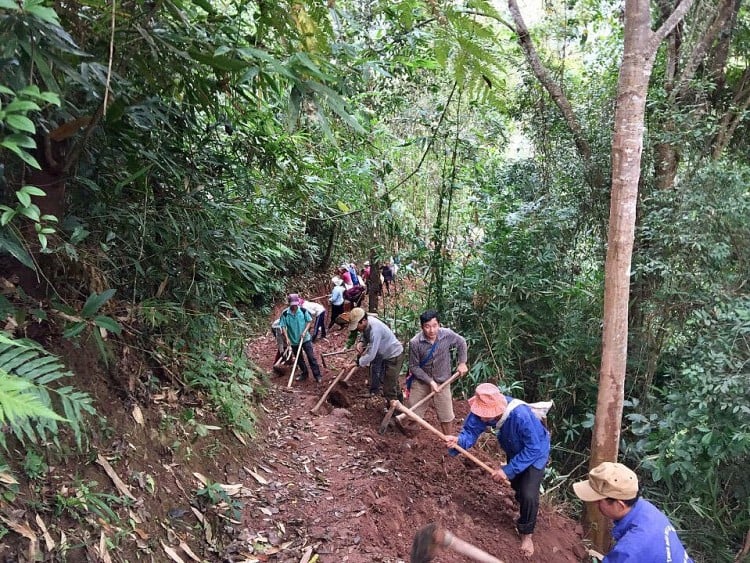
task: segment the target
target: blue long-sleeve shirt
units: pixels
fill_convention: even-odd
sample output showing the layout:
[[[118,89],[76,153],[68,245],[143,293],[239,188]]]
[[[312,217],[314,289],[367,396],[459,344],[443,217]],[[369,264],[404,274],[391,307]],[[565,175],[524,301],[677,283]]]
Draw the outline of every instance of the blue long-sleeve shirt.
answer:
[[[603,563],[693,563],[679,539],[674,528],[664,514],[652,504],[644,499],[638,499],[629,512],[622,519],[615,521],[612,534],[617,543],[613,549],[604,558]]]
[[[513,479],[529,467],[533,466],[541,470],[546,466],[550,452],[550,439],[549,432],[526,404],[522,404],[512,410],[497,433],[497,439],[501,447],[507,455],[508,463],[503,469],[508,479]],[[458,439],[458,445],[464,449],[471,448],[488,426],[496,428],[500,418],[487,422],[482,421],[482,419],[471,412],[466,419]],[[457,450],[450,450],[451,455],[457,455]],[[506,396],[508,403],[512,402],[512,397]]]

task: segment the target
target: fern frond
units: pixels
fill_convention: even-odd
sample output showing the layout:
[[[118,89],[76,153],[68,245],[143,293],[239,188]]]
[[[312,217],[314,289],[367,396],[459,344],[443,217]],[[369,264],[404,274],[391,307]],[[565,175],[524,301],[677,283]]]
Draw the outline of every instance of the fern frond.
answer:
[[[14,340],[0,333],[0,424],[7,424],[14,435],[23,445],[27,440],[36,443],[51,439],[59,446],[58,436],[59,432],[58,421],[69,425],[73,432],[77,446],[81,447],[83,436],[82,425],[84,413],[95,414],[90,396],[69,386],[53,389],[49,384],[66,377],[72,377],[72,373],[64,368],[58,358],[48,353],[36,343],[28,340]],[[65,419],[56,412],[54,397],[58,399]],[[7,449],[4,435],[0,432],[0,446]]]
[[[0,370],[0,423],[6,423],[12,424],[15,419],[30,417],[47,417],[62,420],[62,418],[44,405],[38,397],[32,395],[28,398],[29,391],[33,390],[34,386],[26,380],[12,376]]]

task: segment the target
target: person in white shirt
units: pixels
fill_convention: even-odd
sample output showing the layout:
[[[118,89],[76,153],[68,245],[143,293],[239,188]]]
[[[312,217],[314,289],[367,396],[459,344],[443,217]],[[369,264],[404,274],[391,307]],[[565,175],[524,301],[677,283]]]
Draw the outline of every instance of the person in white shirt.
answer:
[[[300,299],[300,306],[309,312],[312,318],[312,323],[311,336],[313,341],[318,338],[319,333],[322,333],[321,337],[326,339],[326,331],[325,318],[326,308],[317,302]]]

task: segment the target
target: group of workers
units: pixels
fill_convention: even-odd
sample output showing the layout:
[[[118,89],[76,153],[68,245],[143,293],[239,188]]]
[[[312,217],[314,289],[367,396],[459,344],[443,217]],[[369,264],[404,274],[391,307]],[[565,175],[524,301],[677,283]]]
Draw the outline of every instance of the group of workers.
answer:
[[[516,528],[520,537],[520,552],[528,558],[534,554],[533,538],[539,506],[540,488],[550,456],[550,436],[546,426],[532,407],[523,401],[504,394],[495,383],[481,383],[475,389],[474,394],[468,401],[470,410],[459,433],[454,432],[453,400],[450,383],[446,384],[453,374],[453,354],[455,350],[456,373],[463,375],[468,372],[466,340],[454,331],[441,325],[438,311],[428,310],[420,315],[420,329],[409,342],[408,365],[410,385],[408,405],[415,405],[433,392],[431,401],[450,455],[458,455],[457,446],[468,451],[488,428],[495,430],[497,440],[508,461],[492,473],[493,482],[510,485],[519,506]],[[606,462],[592,468],[586,480],[573,485],[574,492],[582,501],[595,503],[602,514],[614,522],[612,534],[617,543],[602,560],[606,563],[634,562],[643,563],[692,563],[667,517],[651,503],[640,497],[637,475],[621,463]],[[383,394],[387,406],[393,400],[405,401],[399,378],[406,357],[403,345],[386,323],[358,306],[348,312],[348,330],[357,332],[355,365],[370,368],[370,392]],[[312,340],[322,327],[312,323],[314,318],[298,295],[288,295],[289,306],[282,314],[278,324],[287,343],[294,349],[301,344],[316,382],[321,382],[320,370],[312,348]],[[427,401],[413,409],[414,414],[423,417],[431,402]],[[308,378],[304,362],[300,361],[299,381]],[[340,314],[332,298],[332,324]],[[333,279],[334,289],[345,283],[340,275]],[[324,312],[319,312],[317,318],[324,318]]]
[[[328,300],[331,307],[330,322],[326,325],[326,307],[316,301],[302,299],[299,294],[289,294],[287,300],[288,307],[282,311],[280,318],[273,323],[272,330],[276,338],[278,350],[276,360],[284,359],[290,362],[292,358],[299,356],[297,363],[299,370],[296,381],[305,381],[308,376],[308,366],[316,382],[322,381],[321,371],[314,352],[313,343],[317,338],[326,338],[328,332],[345,311],[345,303],[349,302],[351,309],[359,308],[370,287],[371,279],[371,266],[369,261],[364,261],[363,266],[359,271],[354,263],[344,263],[339,266],[331,280],[332,290]],[[380,281],[389,294],[395,279],[398,264],[392,259],[381,266]]]

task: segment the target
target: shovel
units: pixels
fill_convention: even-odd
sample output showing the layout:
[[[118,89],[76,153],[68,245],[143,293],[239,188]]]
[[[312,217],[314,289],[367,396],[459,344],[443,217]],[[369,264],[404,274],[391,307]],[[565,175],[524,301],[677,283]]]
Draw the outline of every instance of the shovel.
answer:
[[[412,545],[410,563],[428,563],[433,560],[434,552],[439,548],[446,548],[480,563],[504,563],[481,549],[458,538],[448,531],[439,527],[433,522],[420,529],[415,536]]]
[[[309,327],[306,327],[303,331],[300,337],[300,341],[291,373],[288,381],[287,388],[291,388],[293,380],[294,375],[298,364],[299,358],[302,348],[302,343],[304,342],[304,338],[307,332]]]
[[[437,390],[431,392],[409,408],[414,409],[423,404],[459,377],[459,373],[456,372],[447,380],[440,385]],[[387,430],[387,429],[395,410],[395,406],[391,405],[391,407],[387,412],[382,421],[379,428],[379,432],[382,436]],[[397,416],[396,422],[400,424],[401,418],[405,415],[401,414]]]
[[[316,414],[318,410],[325,401],[328,396],[332,390],[345,373],[347,370],[347,368],[343,368],[339,374],[335,377],[321,397],[314,407],[309,411],[313,414]],[[357,369],[357,366],[352,366],[349,370],[350,373]]]
[[[435,434],[442,439],[445,440],[446,436],[402,404],[399,401],[395,400],[390,404],[393,406],[398,410],[403,413],[423,427]],[[455,449],[464,456],[472,461],[491,475],[495,474],[495,469],[486,464],[469,452],[456,444],[453,449]]]

